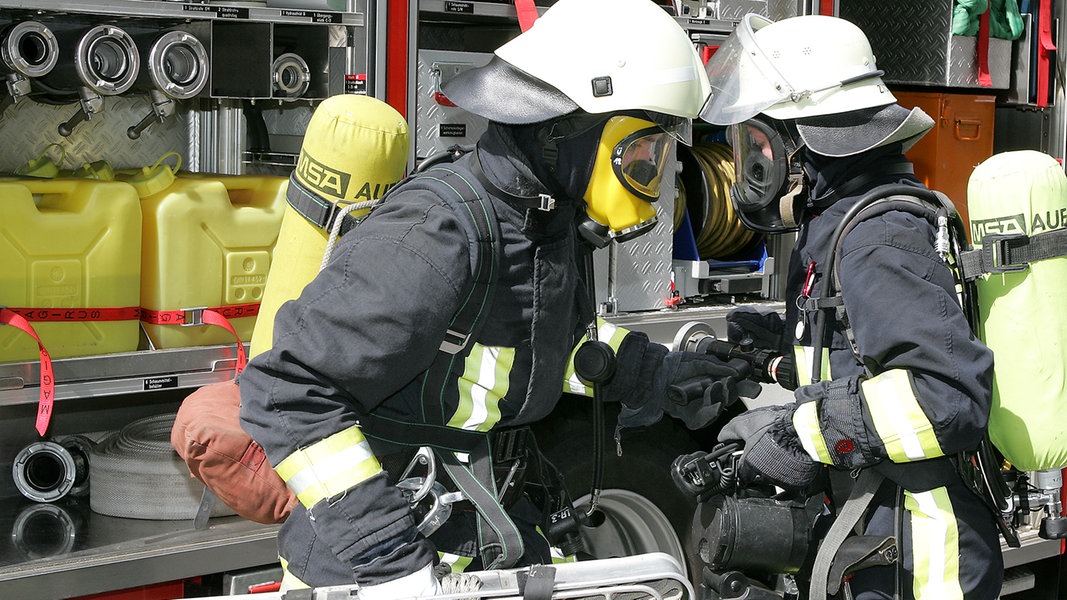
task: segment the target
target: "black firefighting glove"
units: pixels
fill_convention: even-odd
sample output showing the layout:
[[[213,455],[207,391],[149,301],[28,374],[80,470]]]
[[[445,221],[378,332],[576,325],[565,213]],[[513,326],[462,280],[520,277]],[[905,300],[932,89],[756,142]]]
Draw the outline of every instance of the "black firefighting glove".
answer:
[[[792,422],[795,404],[789,403],[784,405],[773,405],[750,410],[734,418],[723,427],[718,436],[719,442],[742,441],[744,447],[738,466],[737,476],[742,485],[761,484],[773,484],[793,493],[809,489],[823,468],[814,462],[801,445]]]
[[[784,335],[785,331],[784,317],[779,313],[767,307],[753,306],[742,306],[732,310],[726,315],[728,341],[736,343],[745,338],[752,339],[754,347],[779,351],[785,347]]]
[[[618,354],[618,368],[609,387],[622,404],[618,423],[620,429],[640,428],[655,424],[665,414],[681,420],[687,427],[694,430],[705,427],[715,420],[725,408],[741,397],[755,398],[761,390],[760,384],[748,379],[752,372],[749,364],[741,360],[724,361],[703,353],[669,351],[665,346],[649,342],[644,334],[631,332],[620,347]]]

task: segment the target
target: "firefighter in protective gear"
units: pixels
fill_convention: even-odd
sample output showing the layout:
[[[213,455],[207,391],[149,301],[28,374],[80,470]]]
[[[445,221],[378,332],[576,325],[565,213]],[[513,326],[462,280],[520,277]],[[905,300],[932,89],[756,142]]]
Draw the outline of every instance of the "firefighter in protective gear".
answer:
[[[393,484],[406,461],[404,440],[386,441],[375,427],[385,422],[402,424],[402,433],[438,428],[503,435],[550,413],[564,392],[589,394],[590,386],[575,376],[570,360],[594,318],[576,266],[589,247],[634,235],[650,217],[644,206],[659,195],[663,165],[676,140],[689,140],[689,126],[710,93],[705,71],[688,37],[661,8],[646,0],[559,0],[530,29],[497,50],[490,64],[450,80],[442,91],[458,106],[489,119],[489,127],[474,149],[447,166],[447,172],[491,206],[497,217],[499,269],[475,337],[449,347],[454,353],[442,382],[429,381],[454,317],[473,288],[473,245],[457,213],[428,182],[443,175],[436,167],[420,171],[391,190],[384,203],[340,239],[329,262],[297,299],[278,310],[271,348],[256,356],[241,375],[242,426],[266,451],[268,459],[301,501],[278,535],[287,588],[358,583],[362,599],[430,595],[439,586],[433,572],[440,552],[454,568],[495,568],[549,561],[548,543],[533,531],[542,524],[542,509],[520,494],[501,501],[520,535],[520,549],[503,559],[498,545],[485,545],[456,513],[428,538],[420,533],[406,496]],[[746,365],[669,351],[642,335],[601,322],[596,337],[616,350],[617,374],[601,388],[606,399],[622,402],[625,425],[648,424],[668,413],[696,429],[717,416],[714,407],[734,401],[747,374]],[[700,390],[684,402],[667,402],[668,389]],[[466,455],[475,471],[481,455]]]
[[[921,187],[904,152],[934,125],[925,113],[900,107],[883,82],[864,33],[847,21],[827,16],[801,16],[774,22],[749,14],[707,66],[714,95],[702,115],[708,122],[731,126],[738,178],[731,199],[750,225],[767,232],[798,230],[789,266],[784,319],[739,307],[728,316],[731,334],[752,337],[794,358],[796,381],[778,382],[794,391],[795,402],[748,411],[726,424],[718,438],[745,442],[738,475],[742,481],[765,481],[796,491],[828,478],[836,511],[845,499],[837,474],[872,468],[886,477],[865,519],[866,534],[897,537],[902,557],[896,566],[873,567],[853,573],[850,585],[854,598],[994,599],[1001,588],[1002,560],[995,518],[957,472],[952,457],[978,447],[986,428],[991,399],[992,352],[974,337],[956,296],[954,275],[934,250],[936,228],[923,218],[898,209],[860,221],[845,236],[837,269],[848,322],[832,318],[823,340],[815,340],[818,295],[833,232],[852,206],[875,186],[890,183]],[[821,380],[812,383],[813,361],[820,361]]]

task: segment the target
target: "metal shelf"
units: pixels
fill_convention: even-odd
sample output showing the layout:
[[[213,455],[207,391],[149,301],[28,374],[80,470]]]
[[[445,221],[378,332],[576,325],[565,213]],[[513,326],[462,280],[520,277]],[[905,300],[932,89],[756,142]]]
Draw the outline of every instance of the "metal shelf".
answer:
[[[0,544],[0,597],[27,600],[49,600],[171,581],[201,575],[277,564],[277,525],[262,525],[237,517],[212,518],[204,530],[195,530],[192,521],[159,521],[110,517],[91,512],[86,501],[63,504],[38,504],[26,501],[19,504],[5,503],[0,525],[5,541]]]
[[[215,2],[208,3],[147,0],[81,0],[59,10],[40,0],[0,0],[0,9],[18,9],[53,15],[59,13],[156,18],[168,18],[184,20],[212,20],[216,19],[286,23],[363,26],[365,21],[365,14],[303,9],[273,8],[236,1],[231,4]]]
[[[236,346],[226,345],[144,351],[52,360],[56,380],[55,397],[56,402],[72,399],[181,388],[193,388],[233,378],[236,364]],[[39,362],[23,362],[0,363],[0,406],[35,403],[39,400]]]

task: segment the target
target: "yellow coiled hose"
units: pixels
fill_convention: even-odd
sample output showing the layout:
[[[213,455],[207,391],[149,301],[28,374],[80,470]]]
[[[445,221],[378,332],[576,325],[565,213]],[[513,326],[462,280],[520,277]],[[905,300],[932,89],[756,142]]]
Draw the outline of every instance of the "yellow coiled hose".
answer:
[[[679,180],[679,203],[683,203],[682,211],[688,210],[692,223],[698,253],[701,260],[726,259],[747,249],[756,238],[756,233],[746,228],[736,215],[730,197],[730,188],[735,181],[732,152],[727,145],[704,141],[686,149],[688,156],[682,155],[682,175]],[[676,229],[680,226],[680,216],[676,205],[675,221]]]

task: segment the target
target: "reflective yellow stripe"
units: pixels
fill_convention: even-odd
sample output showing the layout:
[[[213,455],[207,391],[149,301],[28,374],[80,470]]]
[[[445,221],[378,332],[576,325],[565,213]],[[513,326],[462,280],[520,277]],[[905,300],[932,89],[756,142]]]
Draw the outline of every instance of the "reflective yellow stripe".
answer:
[[[861,388],[876,431],[886,449],[888,457],[895,462],[905,462],[943,456],[943,452],[938,443],[932,425],[919,404],[914,392],[908,372],[900,369],[892,369],[861,383]]]
[[[283,593],[290,590],[299,589],[306,589],[310,587],[309,585],[305,583],[294,575],[288,570],[288,561],[280,557],[280,561],[283,572],[281,583],[281,587],[279,591]]]
[[[833,464],[832,460],[823,435],[820,426],[816,402],[806,402],[798,406],[793,416],[793,424],[803,447],[813,460],[826,464]]]
[[[438,552],[440,562],[449,564],[451,569],[451,573],[462,573],[468,568],[474,557],[463,556],[455,554],[440,552]]]
[[[509,375],[514,364],[515,352],[514,348],[498,347],[487,347],[476,343],[466,360],[464,371],[459,381],[459,401],[456,411],[448,422],[448,426],[467,430],[488,431],[500,420],[499,402],[506,394],[509,388]]]
[[[565,378],[563,391],[575,394],[579,394],[589,397],[593,395],[592,387],[587,385],[578,378],[573,366],[574,355],[584,342],[588,341],[588,335],[584,335],[572,351],[564,376]],[[630,331],[602,319],[598,317],[597,339],[606,343],[617,353],[623,340]]]
[[[910,515],[912,535],[912,549],[914,564],[914,577],[913,590],[915,598],[936,598],[940,600],[962,600],[963,593],[959,578],[959,536],[956,518],[946,488],[942,487],[927,492],[915,493],[905,491],[905,506]]]
[[[814,348],[808,346],[794,345],[794,361],[795,369],[798,385],[810,385],[812,382],[811,377],[814,364]],[[829,348],[823,348],[822,353],[821,376],[822,380],[827,380],[832,379],[829,358]]]
[[[382,471],[381,466],[359,428],[352,426],[310,446],[296,451],[281,462],[275,469],[279,475],[294,492],[303,506],[310,507],[322,500],[338,495]]]

